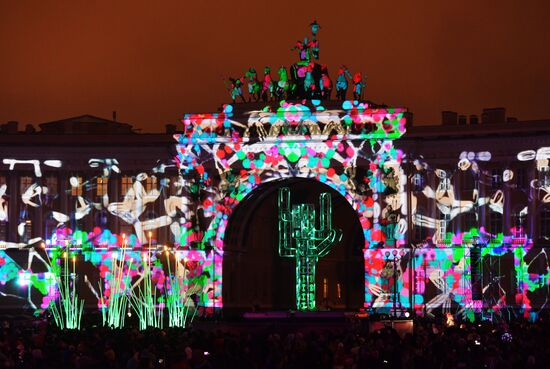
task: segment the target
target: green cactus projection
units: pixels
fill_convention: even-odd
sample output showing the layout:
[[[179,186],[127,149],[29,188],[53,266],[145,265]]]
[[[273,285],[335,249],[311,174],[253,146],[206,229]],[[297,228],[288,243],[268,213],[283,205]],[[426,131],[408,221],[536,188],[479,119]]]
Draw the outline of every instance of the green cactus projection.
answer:
[[[294,257],[296,261],[296,298],[297,310],[304,311],[315,310],[316,282],[315,284],[316,265],[319,258],[328,254],[334,245],[342,239],[342,230],[332,228],[332,216],[331,197],[330,193],[322,193],[319,198],[320,206],[320,212],[319,229],[315,229],[316,215],[314,204],[297,204],[290,207],[290,189],[285,187],[278,190],[279,223],[279,256],[284,257]]]

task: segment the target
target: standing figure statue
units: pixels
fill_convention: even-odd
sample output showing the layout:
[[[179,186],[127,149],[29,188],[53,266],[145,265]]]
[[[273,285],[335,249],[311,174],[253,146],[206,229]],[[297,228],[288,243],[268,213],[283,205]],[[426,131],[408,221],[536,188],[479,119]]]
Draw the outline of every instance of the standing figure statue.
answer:
[[[310,56],[309,43],[307,37],[306,37],[303,42],[298,40],[295,45],[291,50],[291,51],[296,50],[298,50],[299,62],[297,63],[301,65],[305,65],[309,64]]]
[[[318,61],[319,57],[319,42],[317,38],[317,33],[320,27],[316,21],[313,21],[310,25],[312,37],[310,41],[306,36],[303,41],[297,41],[295,45],[290,51],[298,50],[299,61],[298,64],[301,65],[308,65],[312,58]]]
[[[336,95],[337,99],[344,100],[346,99],[346,95],[348,87],[348,83],[347,78],[352,78],[352,77],[347,68],[345,65],[342,65],[339,70],[336,85]]]
[[[297,310],[304,311],[310,311],[315,310],[316,283],[315,285],[316,266],[318,259],[328,254],[334,245],[341,241],[342,235],[341,229],[332,229],[331,211],[331,193],[321,193],[320,198],[320,212],[319,229],[315,229],[315,208],[313,204],[297,204],[290,207],[290,188],[280,188],[278,192],[279,226],[279,255],[283,257],[294,257],[296,261],[296,298]]]
[[[264,78],[262,86],[261,95],[263,101],[266,102],[273,99],[273,89],[274,91],[272,78],[270,74],[270,69],[267,65],[264,69]]]
[[[260,84],[257,77],[257,74],[254,68],[251,67],[246,73],[245,76],[247,78],[248,86],[249,100],[250,102],[253,97],[254,101],[259,101],[260,97]]]
[[[314,20],[310,25],[312,36],[312,40],[310,43],[311,56],[318,61],[319,57],[319,42],[317,39],[317,33],[320,27],[320,25]]]
[[[244,97],[243,94],[242,87],[244,80],[241,76],[241,78],[231,78],[231,76],[228,80],[229,84],[229,89],[230,93],[233,103],[235,103],[238,96],[242,99],[242,102],[246,102]]]
[[[314,63],[310,63],[307,67],[304,81],[304,85],[305,97],[312,99],[316,93],[316,89],[315,80],[313,76],[314,67]]]
[[[362,98],[362,92],[363,88],[367,85],[363,82],[363,78],[361,72],[356,72],[353,77],[354,89],[353,93],[354,99],[355,100],[361,100]]]
[[[330,99],[333,86],[332,85],[332,81],[329,76],[328,73],[328,69],[326,65],[322,65],[321,70],[320,88],[321,94],[321,98],[325,100],[329,100]]]
[[[290,86],[288,96],[287,98],[297,99],[301,99],[305,98],[304,81],[306,77],[308,66],[306,65],[300,65],[298,62],[290,67]]]
[[[277,99],[281,100],[285,99],[290,86],[288,78],[287,69],[283,66],[281,66],[278,70],[279,79],[277,83],[276,93]]]

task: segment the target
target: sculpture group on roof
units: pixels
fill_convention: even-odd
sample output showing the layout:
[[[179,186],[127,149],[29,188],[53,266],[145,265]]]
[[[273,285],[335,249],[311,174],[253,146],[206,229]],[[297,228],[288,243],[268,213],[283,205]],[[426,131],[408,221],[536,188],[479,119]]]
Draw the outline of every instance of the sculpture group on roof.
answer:
[[[299,61],[289,67],[280,66],[277,71],[278,79],[274,80],[271,74],[271,67],[265,66],[263,73],[263,77],[261,81],[254,67],[250,67],[242,77],[228,77],[227,85],[233,102],[241,101],[246,102],[289,100],[311,99],[330,100],[333,88],[333,83],[326,65],[317,63],[319,59],[319,41],[316,34],[321,26],[314,20],[310,25],[311,31],[311,39],[298,40],[291,51],[298,50]],[[344,64],[339,67],[335,86],[337,99],[342,101],[346,100],[349,82],[353,83],[353,100],[362,100],[363,89],[366,85],[365,80],[361,72],[356,72],[352,75]],[[247,85],[248,96],[245,98],[243,86]]]

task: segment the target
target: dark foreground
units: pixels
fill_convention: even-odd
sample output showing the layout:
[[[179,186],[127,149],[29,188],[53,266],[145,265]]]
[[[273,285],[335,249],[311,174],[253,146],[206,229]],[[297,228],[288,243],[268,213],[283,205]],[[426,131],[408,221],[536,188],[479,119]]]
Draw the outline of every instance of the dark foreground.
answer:
[[[43,320],[24,321],[2,320],[0,330],[0,368],[206,368],[273,369],[294,368],[298,369],[407,368],[491,368],[550,368],[550,325],[548,321],[541,321],[535,324],[519,321],[506,324],[478,323],[447,327],[435,321],[414,321],[414,333],[398,332],[377,322],[349,319],[341,322],[334,321],[298,322],[287,321],[273,322],[262,321],[229,323],[197,322],[192,329],[175,329],[153,330],[142,332],[135,329],[113,330],[97,327],[87,327],[80,331],[59,331]]]

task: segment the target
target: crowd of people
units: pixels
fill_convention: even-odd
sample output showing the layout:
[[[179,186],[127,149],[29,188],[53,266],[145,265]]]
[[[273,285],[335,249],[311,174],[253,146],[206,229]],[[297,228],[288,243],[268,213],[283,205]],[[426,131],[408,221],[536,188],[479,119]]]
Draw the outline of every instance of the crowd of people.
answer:
[[[405,332],[365,319],[333,325],[305,324],[228,323],[196,322],[195,327],[184,329],[158,329],[143,331],[130,327],[120,330],[114,330],[97,326],[90,326],[78,331],[58,331],[44,319],[21,323],[5,320],[0,323],[0,368],[173,368],[206,369],[210,368],[269,369],[294,368],[298,369],[425,368],[487,368],[492,369],[533,368],[547,368],[550,362],[550,347],[549,322],[528,323],[521,321],[506,324],[480,323],[464,323],[449,327],[444,322],[426,321],[415,321],[413,332]]]

